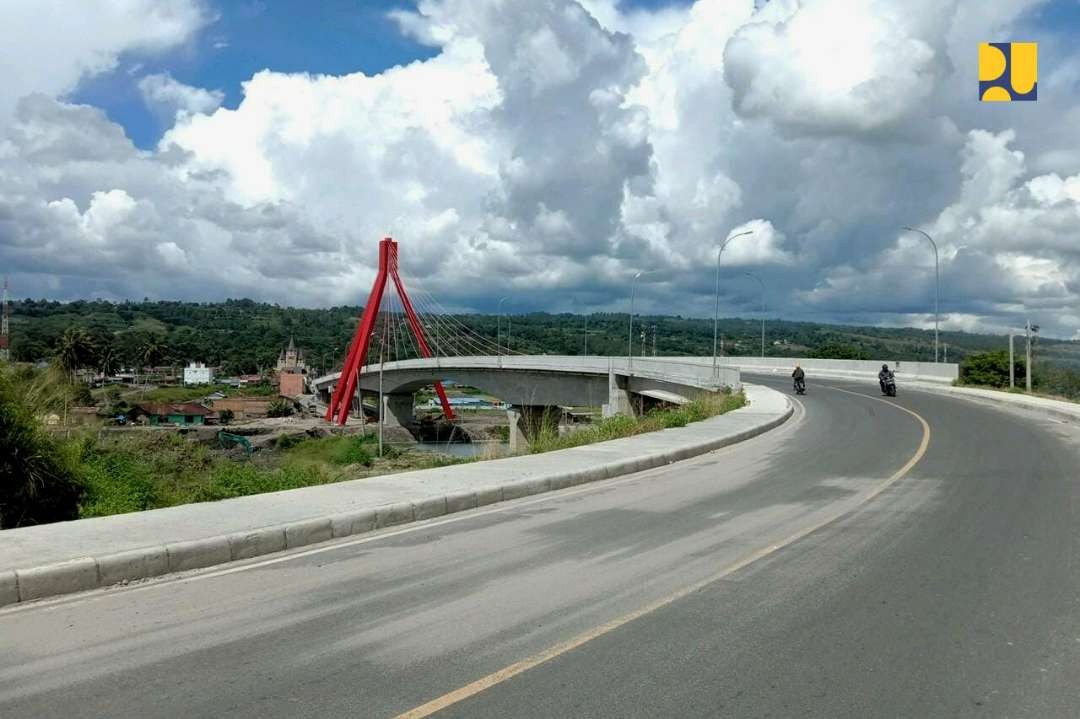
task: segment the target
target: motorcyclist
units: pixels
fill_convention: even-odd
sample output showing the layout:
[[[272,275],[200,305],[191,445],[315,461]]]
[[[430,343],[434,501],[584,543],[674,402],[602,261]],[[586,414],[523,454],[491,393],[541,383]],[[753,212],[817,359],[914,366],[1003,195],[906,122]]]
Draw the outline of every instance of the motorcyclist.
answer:
[[[796,391],[798,391],[805,388],[805,372],[798,363],[796,366],[792,374]]]
[[[889,368],[887,364],[883,364],[880,372],[879,373],[879,383],[882,393],[886,391],[885,387],[888,380],[894,380],[894,374]]]

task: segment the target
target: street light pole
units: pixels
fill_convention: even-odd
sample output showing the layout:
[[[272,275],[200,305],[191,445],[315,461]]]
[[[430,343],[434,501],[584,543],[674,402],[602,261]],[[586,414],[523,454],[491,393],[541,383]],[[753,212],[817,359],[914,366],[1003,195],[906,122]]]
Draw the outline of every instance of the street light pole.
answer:
[[[753,230],[747,230],[733,235],[729,235],[720,245],[718,249],[717,256],[715,278],[714,326],[712,355],[713,357],[713,372],[714,376],[718,376],[717,344],[718,340],[719,293],[720,285],[720,266],[722,254],[727,245],[734,239],[741,236],[753,234]]]
[[[628,346],[627,359],[628,357],[627,370],[629,375],[632,367],[633,329],[634,306],[636,282],[642,275],[655,273],[654,269],[649,271],[638,271],[633,277],[631,284],[630,309],[628,331]]]
[[[935,327],[934,350],[935,364],[939,361],[938,357],[939,335],[939,290],[940,284],[939,253],[936,243],[929,234],[921,230],[909,227],[901,228],[906,231],[919,233],[925,237],[930,243],[934,250],[935,264]]]
[[[497,307],[497,354],[502,354],[501,343],[501,328],[502,308],[502,304],[506,301],[507,297],[503,297],[499,299]]]
[[[761,357],[765,358],[765,315],[766,311],[765,298],[766,289],[763,280],[756,274],[749,272],[745,272],[744,274],[756,280],[761,285],[761,311],[762,315],[761,320]]]

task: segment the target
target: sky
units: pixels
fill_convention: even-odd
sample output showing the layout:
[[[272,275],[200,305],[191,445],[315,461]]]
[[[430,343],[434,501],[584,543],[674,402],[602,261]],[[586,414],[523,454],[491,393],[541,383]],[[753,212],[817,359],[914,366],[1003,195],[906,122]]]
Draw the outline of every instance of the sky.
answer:
[[[735,234],[720,261],[721,312],[726,316],[757,316],[763,278],[767,316],[795,320],[933,327],[934,249],[912,226],[931,234],[939,249],[942,328],[996,333],[1032,318],[1049,336],[1080,337],[1080,0],[330,0],[310,4],[292,0],[0,0],[0,267],[18,297],[215,300],[238,296],[302,307],[362,303],[373,279],[380,237],[395,236],[406,281],[450,310],[492,311],[502,296],[509,311],[627,311],[631,279],[639,271],[636,306],[649,313],[712,316],[718,243]],[[1038,101],[984,104],[978,100],[977,46],[980,42],[1038,42]]]

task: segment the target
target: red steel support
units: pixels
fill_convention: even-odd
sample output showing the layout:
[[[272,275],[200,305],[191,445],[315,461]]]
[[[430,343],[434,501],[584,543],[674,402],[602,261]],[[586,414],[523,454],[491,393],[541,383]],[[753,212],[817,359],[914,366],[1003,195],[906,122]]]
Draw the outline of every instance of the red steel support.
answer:
[[[397,243],[392,246],[392,253],[390,265],[390,273],[407,316],[408,321],[417,340],[421,354],[426,358],[431,357],[431,352],[423,328],[418,319],[398,271]],[[454,414],[448,400],[441,382],[437,381],[434,386],[444,412],[444,416],[448,419],[454,419]]]
[[[325,419],[332,422],[336,411],[338,415],[338,425],[345,425],[358,378],[358,370],[363,364],[369,348],[371,335],[376,322],[386,284],[391,246],[393,242],[390,238],[385,238],[379,244],[379,264],[378,271],[361,319],[349,348],[343,368],[329,405]]]
[[[348,417],[352,398],[356,390],[360,368],[364,366],[370,344],[371,335],[376,323],[388,275],[392,278],[423,357],[430,357],[431,353],[423,330],[398,272],[397,243],[387,236],[379,244],[379,269],[358,327],[349,348],[343,368],[325,416],[326,421],[333,421],[336,412],[338,425],[344,425]],[[435,388],[445,415],[449,419],[455,419],[441,382],[435,382]]]

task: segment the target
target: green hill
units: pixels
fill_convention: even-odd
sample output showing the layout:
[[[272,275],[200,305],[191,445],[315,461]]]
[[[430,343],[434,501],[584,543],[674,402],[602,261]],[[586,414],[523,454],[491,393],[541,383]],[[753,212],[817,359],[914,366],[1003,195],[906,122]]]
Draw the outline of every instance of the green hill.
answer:
[[[12,354],[17,361],[40,361],[54,356],[65,330],[73,325],[87,330],[93,345],[90,363],[108,355],[116,368],[140,366],[149,344],[158,364],[181,364],[193,359],[219,366],[227,373],[253,373],[273,366],[282,348],[293,338],[316,370],[328,369],[341,361],[363,308],[354,306],[313,309],[291,308],[245,300],[228,300],[220,303],[78,301],[69,303],[41,300],[22,300],[12,304]],[[494,315],[466,314],[429,319],[430,324],[441,326],[439,340],[443,353],[476,353],[484,347],[493,348],[498,336],[505,347],[508,323],[511,350],[523,353],[582,354],[585,348],[585,327],[588,323],[588,353],[621,355],[627,352],[627,314],[599,313],[588,315],[532,313],[500,319]],[[933,357],[933,332],[918,329],[846,326],[770,319],[766,322],[767,355],[932,361]],[[645,329],[645,354],[652,354],[655,328],[655,348],[658,355],[709,355],[712,350],[712,320],[676,316],[645,316],[635,318],[634,353],[642,353],[641,331]],[[755,355],[760,352],[760,321],[726,318],[719,325],[726,354]],[[1007,337],[959,332],[940,334],[951,362],[973,353],[1007,348]],[[1066,367],[1080,367],[1080,342],[1038,339],[1038,359]],[[405,358],[417,354],[398,319],[398,341],[389,343],[388,356]],[[475,333],[463,340],[461,326]]]

